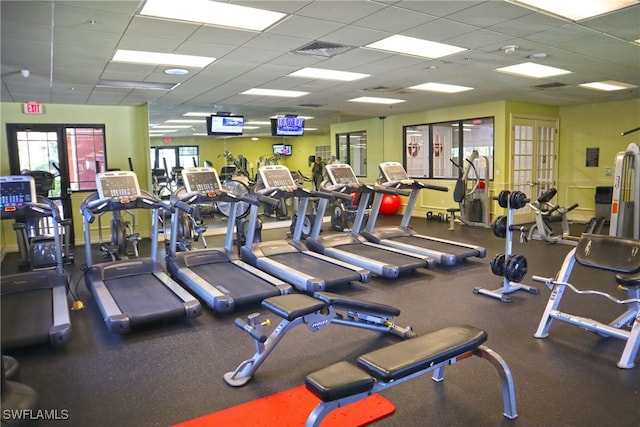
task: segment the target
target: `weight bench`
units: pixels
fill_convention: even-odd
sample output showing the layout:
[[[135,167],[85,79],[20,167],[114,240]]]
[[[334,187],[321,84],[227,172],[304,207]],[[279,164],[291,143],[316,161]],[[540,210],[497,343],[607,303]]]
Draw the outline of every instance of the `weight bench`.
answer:
[[[400,310],[388,305],[358,300],[327,292],[316,292],[311,296],[304,294],[294,294],[282,295],[268,298],[262,301],[262,306],[282,319],[269,336],[265,335],[264,327],[271,324],[270,319],[265,319],[258,313],[250,314],[246,321],[237,317],[235,325],[247,332],[255,340],[256,352],[252,357],[240,363],[234,372],[224,373],[224,379],[227,384],[236,387],[242,386],[252,379],[255,372],[265,360],[288,331],[297,326],[303,324],[307,326],[312,332],[316,332],[332,324],[347,326],[371,330],[397,335],[404,339],[413,338],[415,334],[410,327],[400,327],[394,323],[393,317],[400,314]]]
[[[486,359],[497,369],[501,379],[504,411],[503,416],[514,420],[517,416],[513,379],[509,368],[505,361],[494,351],[482,345],[487,340],[487,333],[474,327],[464,325],[445,328],[410,340],[394,344],[363,355],[357,358],[357,367],[345,361],[339,362],[308,375],[305,381],[307,389],[322,400],[313,410],[306,421],[306,427],[319,426],[324,417],[333,410],[418,377],[433,371],[432,380],[439,382],[443,380],[445,367],[473,355]]]
[[[534,276],[533,280],[545,283],[552,291],[534,337],[539,338],[547,338],[551,324],[554,319],[571,324],[595,333],[602,337],[611,337],[627,341],[617,365],[621,369],[629,369],[635,366],[634,361],[640,346],[640,241],[629,238],[591,234],[583,234],[577,246],[568,253],[555,279]],[[560,311],[559,307],[564,291],[568,288],[580,295],[599,295],[624,306],[628,309],[610,323],[604,323],[588,318]],[[600,269],[617,273],[615,277],[617,290],[626,291],[628,297],[622,301],[608,293],[594,290],[580,290],[568,282],[575,262],[585,267]]]

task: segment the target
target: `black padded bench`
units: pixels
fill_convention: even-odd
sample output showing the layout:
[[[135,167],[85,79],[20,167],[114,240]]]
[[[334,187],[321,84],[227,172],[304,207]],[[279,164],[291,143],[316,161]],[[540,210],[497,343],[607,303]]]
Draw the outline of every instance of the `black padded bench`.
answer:
[[[247,321],[237,318],[235,324],[248,333],[256,342],[256,351],[253,357],[242,362],[235,370],[224,375],[224,379],[227,384],[236,387],[245,385],[279,342],[289,330],[299,325],[305,325],[311,332],[316,332],[330,325],[341,325],[393,334],[405,339],[414,338],[415,334],[410,327],[402,327],[393,322],[393,317],[400,314],[400,309],[388,305],[372,302],[353,299],[337,294],[326,292],[316,292],[311,296],[304,294],[290,294],[271,297],[262,301],[262,306],[282,319],[268,337],[265,333],[264,327],[269,325],[270,321],[263,318],[258,312],[248,316]]]
[[[626,342],[617,366],[622,369],[632,369],[635,365],[635,360],[640,349],[640,241],[631,238],[592,234],[583,234],[577,246],[567,254],[557,275],[553,278],[534,276],[533,280],[545,283],[552,291],[535,334],[535,338],[546,338],[549,334],[551,324],[555,320],[570,324],[592,332],[602,337],[616,338]],[[560,303],[567,288],[579,295],[598,295],[624,306],[627,310],[611,321],[605,322],[560,310]],[[585,267],[609,271],[615,273],[615,290],[626,291],[627,297],[623,300],[607,292],[596,290],[580,290],[569,281],[575,263]]]
[[[464,325],[445,328],[410,340],[397,343],[363,355],[357,358],[357,367],[345,361],[339,362],[308,375],[305,380],[306,388],[323,401],[313,409],[306,422],[306,427],[319,426],[324,417],[333,410],[427,373],[434,371],[432,379],[439,382],[444,379],[443,374],[446,366],[473,355],[486,359],[496,368],[501,378],[503,399],[504,416],[510,419],[517,418],[514,386],[510,370],[505,361],[495,352],[482,345],[487,339],[487,332],[471,326]]]

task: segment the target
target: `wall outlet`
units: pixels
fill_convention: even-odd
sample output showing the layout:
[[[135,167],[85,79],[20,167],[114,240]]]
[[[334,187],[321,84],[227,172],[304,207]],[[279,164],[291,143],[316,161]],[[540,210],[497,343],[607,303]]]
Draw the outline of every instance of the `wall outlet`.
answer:
[[[606,176],[612,176],[613,174],[613,169],[611,168],[604,168],[603,171],[603,175]]]

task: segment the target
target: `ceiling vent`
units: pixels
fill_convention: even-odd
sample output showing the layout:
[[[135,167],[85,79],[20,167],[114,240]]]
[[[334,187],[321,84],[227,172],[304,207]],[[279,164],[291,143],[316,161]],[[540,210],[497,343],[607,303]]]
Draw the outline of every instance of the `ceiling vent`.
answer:
[[[365,88],[362,91],[369,92],[381,93],[396,92],[401,90],[405,88],[399,87],[378,86],[375,87]]]
[[[298,49],[294,53],[317,56],[329,58],[347,51],[353,49],[353,47],[334,43],[324,42],[318,41],[314,41]]]
[[[325,104],[316,104],[310,103],[308,104],[299,104],[298,107],[302,107],[305,108],[305,107],[312,108],[319,108],[325,106]]]
[[[557,82],[553,82],[551,83],[544,84],[533,86],[533,87],[537,89],[543,89],[541,90],[548,89],[552,89],[566,87],[569,85],[563,83]]]

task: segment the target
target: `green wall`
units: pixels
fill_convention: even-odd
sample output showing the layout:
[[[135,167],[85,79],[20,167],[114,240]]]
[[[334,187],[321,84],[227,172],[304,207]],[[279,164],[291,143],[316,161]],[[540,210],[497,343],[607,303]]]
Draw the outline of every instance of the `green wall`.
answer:
[[[259,156],[270,156],[272,144],[284,143],[293,145],[293,155],[280,161],[291,169],[310,174],[309,156],[314,155],[316,146],[329,145],[335,155],[335,133],[367,131],[368,155],[366,182],[373,182],[378,176],[377,165],[383,161],[402,161],[403,155],[402,132],[403,126],[491,116],[495,119],[494,179],[491,191],[492,195],[509,186],[510,176],[510,130],[512,117],[544,118],[559,118],[558,201],[561,205],[580,203],[579,219],[587,219],[595,214],[594,187],[612,185],[613,177],[605,174],[613,165],[615,154],[632,142],[640,142],[640,132],[622,138],[620,132],[640,126],[640,97],[631,100],[607,102],[564,107],[541,105],[510,101],[498,101],[451,108],[429,110],[408,114],[390,115],[385,118],[374,118],[331,125],[330,135],[308,135],[298,138],[262,137],[256,142],[247,137],[229,138],[200,137],[176,138],[166,145],[161,138],[148,138],[148,107],[90,106],[44,104],[44,115],[23,115],[21,103],[1,103],[1,122],[0,173],[9,174],[5,125],[9,123],[106,124],[108,167],[128,169],[127,157],[132,157],[141,185],[148,189],[150,184],[149,146],[199,145],[201,162],[210,159],[218,169],[226,163],[219,155],[226,149],[236,156],[242,154],[256,168]],[[428,210],[441,212],[456,205],[452,199],[453,180],[433,180],[435,184],[450,187],[450,193],[423,192],[415,214],[421,216]],[[10,224],[2,223],[1,247],[15,248],[15,237]],[[600,148],[599,167],[585,167],[585,150],[593,147]],[[75,221],[76,243],[82,242],[82,222],[77,214]],[[73,195],[74,215],[80,202],[87,193],[77,193]],[[148,235],[149,221],[142,218],[139,228],[142,235]]]
[[[311,176],[311,167],[307,161],[310,155],[315,155],[315,146],[330,145],[329,135],[315,135],[307,133],[304,137],[261,137],[255,142],[249,137],[227,137],[229,138],[203,136],[199,137],[172,138],[171,143],[164,143],[164,137],[151,137],[151,146],[158,147],[185,146],[199,146],[200,167],[206,159],[211,161],[217,170],[226,164],[226,159],[220,155],[227,150],[235,157],[242,155],[249,161],[248,172],[253,176],[257,171],[258,160],[261,156],[272,157],[272,144],[286,144],[291,145],[293,151],[291,156],[281,157],[280,163],[286,166],[291,170],[299,170],[306,175]],[[191,163],[182,166],[192,166]]]
[[[6,175],[10,174],[6,128],[6,124],[67,124],[71,125],[86,124],[104,124],[107,143],[107,160],[109,168],[129,169],[127,158],[132,157],[136,171],[149,171],[148,109],[146,105],[133,107],[44,104],[44,115],[28,115],[23,113],[23,103],[0,103],[0,109],[2,124],[0,131],[0,174]],[[79,213],[79,204],[90,193],[79,192],[72,195],[72,210],[76,243],[84,242],[83,222]],[[15,235],[10,221],[2,221],[0,247],[15,250],[16,244]],[[142,235],[148,235],[150,227],[150,215],[137,215],[138,228]],[[148,188],[147,179],[140,179],[141,187]],[[97,227],[92,224],[92,233],[97,234]]]

